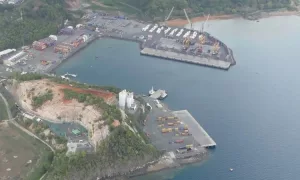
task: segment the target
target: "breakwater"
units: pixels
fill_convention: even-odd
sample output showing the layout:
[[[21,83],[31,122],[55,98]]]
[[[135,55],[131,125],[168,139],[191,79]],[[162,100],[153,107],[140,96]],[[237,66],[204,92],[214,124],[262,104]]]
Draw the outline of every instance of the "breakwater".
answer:
[[[143,55],[158,57],[162,57],[161,58],[173,60],[186,63],[201,65],[211,67],[227,70],[230,68],[231,63],[229,62],[205,58],[189,55],[173,52],[160,50],[156,49],[148,48],[143,48],[140,53]]]

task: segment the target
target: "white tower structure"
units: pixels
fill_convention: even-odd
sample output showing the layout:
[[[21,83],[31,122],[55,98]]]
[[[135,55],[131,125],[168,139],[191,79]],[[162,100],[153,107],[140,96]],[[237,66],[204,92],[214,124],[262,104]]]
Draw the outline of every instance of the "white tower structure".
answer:
[[[134,102],[134,97],[133,99],[134,96],[133,91],[132,93],[128,93],[126,101],[127,103],[127,108],[130,108]]]
[[[120,92],[119,95],[119,106],[121,107],[125,107],[126,104],[127,92],[128,91],[124,90]]]

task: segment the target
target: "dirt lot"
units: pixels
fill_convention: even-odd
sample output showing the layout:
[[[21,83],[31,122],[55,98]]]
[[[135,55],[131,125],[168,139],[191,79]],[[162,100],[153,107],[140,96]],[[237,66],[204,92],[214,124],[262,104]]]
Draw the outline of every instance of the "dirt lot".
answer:
[[[17,129],[11,124],[6,121],[4,122],[0,122],[0,179],[24,179],[28,173],[32,171],[32,169],[41,155],[41,146],[38,146],[35,140],[29,136],[25,135]],[[32,163],[26,163],[30,161],[31,159]]]
[[[92,106],[85,106],[84,103],[80,103],[76,100],[71,100],[65,101],[62,89],[70,89],[82,93],[91,93],[98,96],[103,97],[107,97],[108,99],[115,98],[114,94],[103,91],[93,90],[85,90],[78,88],[76,88],[66,85],[57,84],[49,80],[42,80],[28,81],[20,83],[16,88],[15,93],[19,100],[20,105],[25,109],[30,112],[41,117],[46,120],[57,122],[78,122],[90,131],[93,130],[94,132],[91,140],[95,143],[105,138],[108,134],[109,130],[107,125],[101,127],[100,130],[97,125],[105,122],[99,120],[101,117],[101,110],[96,109]],[[53,99],[44,103],[41,107],[35,110],[34,109],[31,104],[32,102],[32,97],[42,94],[46,92],[51,89],[53,94]]]

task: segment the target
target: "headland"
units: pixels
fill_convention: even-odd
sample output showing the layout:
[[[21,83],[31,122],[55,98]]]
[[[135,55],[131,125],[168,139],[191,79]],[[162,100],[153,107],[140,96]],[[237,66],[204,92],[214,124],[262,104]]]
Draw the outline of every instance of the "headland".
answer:
[[[91,158],[95,159],[96,166],[100,167],[99,162],[104,163],[101,158],[108,157],[107,161],[114,166],[123,167],[119,169],[112,168],[109,166],[102,167],[102,171],[93,173],[88,171],[83,173],[89,173],[89,179],[100,177],[104,179],[122,176],[127,177],[137,176],[152,172],[159,171],[163,169],[178,167],[188,163],[193,163],[201,161],[207,157],[209,153],[209,149],[216,146],[215,142],[187,110],[175,111],[169,110],[164,103],[152,97],[143,95],[133,95],[133,93],[122,91],[117,95],[117,89],[104,89],[104,87],[93,86],[74,82],[59,77],[28,73],[24,75],[19,74],[13,79],[4,80],[5,91],[9,90],[11,100],[15,102],[18,109],[18,115],[15,119],[26,128],[47,141],[52,136],[59,136],[64,139],[61,144],[57,145],[51,141],[50,145],[56,150],[61,152],[60,156],[72,157],[83,152],[87,154],[87,159]],[[118,161],[121,159],[114,159],[117,152],[121,154],[122,149],[129,149],[121,158],[127,157],[127,161]],[[49,127],[42,132],[35,130],[36,127]],[[114,142],[122,137],[123,133],[127,134],[125,139],[119,142]],[[112,143],[115,149],[111,150],[110,146],[106,147],[105,143]],[[121,144],[124,140],[128,143]],[[58,163],[54,159],[53,164]],[[70,173],[75,175],[77,171]],[[134,152],[138,152],[137,157]],[[120,104],[126,104],[124,107]],[[128,105],[130,103],[135,106]],[[82,129],[77,125],[81,125]],[[130,149],[134,149],[133,153]]]

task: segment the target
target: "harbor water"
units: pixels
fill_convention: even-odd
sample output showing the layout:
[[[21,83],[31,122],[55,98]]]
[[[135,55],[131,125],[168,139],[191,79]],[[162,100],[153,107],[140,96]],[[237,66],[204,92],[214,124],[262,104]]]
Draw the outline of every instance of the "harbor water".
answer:
[[[209,21],[205,28],[210,33],[224,42],[233,50],[237,64],[227,71],[171,61],[163,59],[140,56],[138,44],[130,42],[106,39],[97,41],[74,56],[55,71],[59,74],[72,73],[79,75],[75,79],[83,82],[101,85],[113,85],[140,93],[147,94],[151,87],[164,89],[168,90],[168,97],[164,100],[172,110],[187,109],[217,143],[217,147],[211,153],[209,158],[201,163],[186,166],[179,169],[165,171],[135,178],[137,180],[167,179],[180,180],[298,180],[300,175],[300,158],[299,154],[300,144],[300,115],[299,111],[300,103],[300,56],[299,52],[300,42],[300,17],[294,16],[287,17],[275,17],[263,19],[258,22],[239,19],[213,21]],[[194,25],[200,29],[202,22]],[[230,168],[234,168],[231,173]]]

